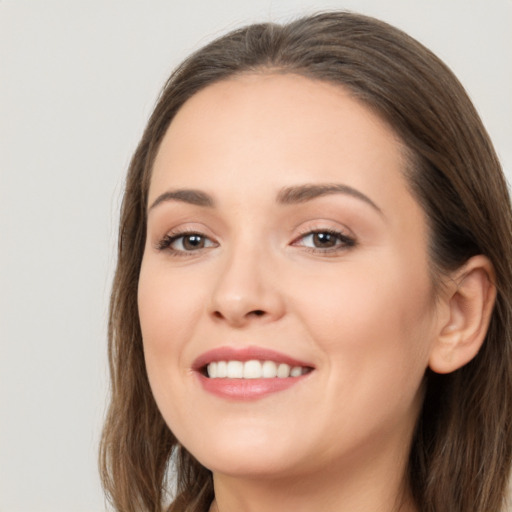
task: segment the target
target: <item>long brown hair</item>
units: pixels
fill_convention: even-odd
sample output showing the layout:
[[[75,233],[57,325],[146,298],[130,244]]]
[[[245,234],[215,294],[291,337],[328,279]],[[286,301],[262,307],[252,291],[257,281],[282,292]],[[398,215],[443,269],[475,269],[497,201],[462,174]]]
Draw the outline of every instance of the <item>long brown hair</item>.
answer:
[[[252,72],[293,73],[342,86],[387,121],[407,146],[411,162],[406,172],[412,190],[425,211],[430,225],[430,252],[433,278],[460,266],[474,254],[485,254],[495,267],[497,299],[484,345],[474,360],[453,374],[439,375],[427,370],[425,399],[414,436],[407,478],[420,512],[497,512],[503,508],[512,453],[512,212],[506,182],[488,136],[466,92],[449,69],[427,49],[403,32],[372,18],[344,12],[329,12],[305,17],[285,25],[255,24],[229,33],[204,47],[185,61],[168,79],[129,167],[121,214],[117,267],[112,291],[109,327],[109,349],[112,395],[101,443],[101,469],[104,486],[116,510],[124,512],[161,511],[167,496],[168,474],[173,474],[176,496],[168,511],[205,512],[213,498],[212,474],[181,446],[163,421],[151,393],[145,369],[137,306],[137,289],[146,231],[146,200],[153,161],[164,134],[179,108],[200,89],[236,74]]]

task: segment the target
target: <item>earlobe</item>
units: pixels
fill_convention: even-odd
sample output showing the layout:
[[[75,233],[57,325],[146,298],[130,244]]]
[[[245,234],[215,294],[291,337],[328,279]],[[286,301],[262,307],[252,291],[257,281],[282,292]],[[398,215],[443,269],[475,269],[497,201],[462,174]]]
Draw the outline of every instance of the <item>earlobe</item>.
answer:
[[[496,297],[496,288],[494,282],[494,270],[492,264],[488,258],[482,255],[471,257],[460,269],[455,272],[447,286],[446,294],[443,299],[443,307],[448,308],[448,314],[443,317],[448,319],[441,325],[436,339],[432,347],[429,360],[429,366],[436,373],[450,373],[465,365],[474,358],[480,349],[485,339]]]

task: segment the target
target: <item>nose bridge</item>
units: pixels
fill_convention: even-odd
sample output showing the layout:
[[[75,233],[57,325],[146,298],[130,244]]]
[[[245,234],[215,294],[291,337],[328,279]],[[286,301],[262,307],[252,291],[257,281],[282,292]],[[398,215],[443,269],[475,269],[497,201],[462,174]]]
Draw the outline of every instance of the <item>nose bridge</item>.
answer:
[[[274,278],[272,255],[268,247],[261,247],[253,238],[244,236],[235,241],[226,251],[224,260],[220,269],[212,294],[212,313],[216,319],[221,319],[238,327],[256,319],[260,321],[280,318],[283,313],[283,301],[278,288],[278,284]]]

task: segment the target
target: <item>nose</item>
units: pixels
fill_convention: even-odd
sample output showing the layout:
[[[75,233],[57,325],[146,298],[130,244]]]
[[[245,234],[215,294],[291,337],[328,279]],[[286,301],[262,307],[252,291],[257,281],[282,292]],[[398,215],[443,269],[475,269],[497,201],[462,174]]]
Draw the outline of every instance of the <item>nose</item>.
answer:
[[[274,271],[275,267],[268,257],[247,247],[243,250],[238,251],[234,250],[224,262],[216,279],[211,299],[210,313],[215,321],[224,322],[233,327],[242,328],[254,323],[266,323],[280,319],[285,313],[285,305],[283,297],[279,290],[279,282]]]

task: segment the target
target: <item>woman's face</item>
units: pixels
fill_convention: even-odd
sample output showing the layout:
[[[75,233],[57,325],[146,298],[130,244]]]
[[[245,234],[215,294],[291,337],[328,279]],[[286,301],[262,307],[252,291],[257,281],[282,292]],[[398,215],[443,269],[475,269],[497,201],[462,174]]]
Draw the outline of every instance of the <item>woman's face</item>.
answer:
[[[302,475],[325,468],[356,471],[365,466],[392,468],[403,462],[422,398],[421,384],[436,331],[436,317],[427,256],[427,229],[423,212],[409,191],[403,173],[406,164],[399,141],[385,123],[339,87],[293,75],[254,74],[219,82],[196,94],[183,106],[166,132],[155,162],[149,193],[148,232],[140,277],[138,300],[147,369],[154,397],[167,423],[182,444],[208,469],[230,475]]]

